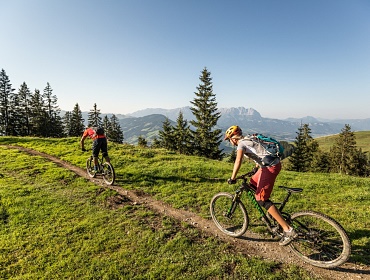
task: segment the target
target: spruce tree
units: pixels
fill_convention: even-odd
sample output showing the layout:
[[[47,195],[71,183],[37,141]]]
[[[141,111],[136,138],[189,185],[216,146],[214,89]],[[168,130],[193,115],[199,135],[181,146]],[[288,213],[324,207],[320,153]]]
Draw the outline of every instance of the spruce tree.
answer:
[[[154,137],[151,144],[151,148],[161,148],[162,146],[160,140],[156,137]]]
[[[78,104],[79,103],[76,103],[72,112],[71,111],[70,120],[70,136],[81,136],[85,129],[84,123],[84,119],[82,117],[82,113]]]
[[[318,149],[318,143],[312,138],[311,134],[311,130],[308,124],[303,124],[298,130],[296,138],[294,142],[294,148],[293,152],[289,158],[289,161],[286,169],[299,172],[306,172],[310,170],[314,154]]]
[[[63,132],[62,119],[60,115],[60,109],[57,104],[57,96],[53,94],[53,90],[48,82],[46,86],[44,89],[43,94],[42,96],[44,101],[46,114],[47,115],[46,126],[46,136],[51,137],[58,137],[62,136]]]
[[[191,147],[191,142],[190,129],[187,120],[184,119],[183,114],[180,110],[177,120],[177,125],[173,128],[173,132],[174,140],[175,150],[181,154],[190,154],[192,150]]]
[[[93,127],[101,127],[103,126],[102,119],[100,115],[101,114],[99,109],[97,109],[97,107],[96,103],[95,103],[92,110],[89,111],[88,116],[88,126]]]
[[[356,139],[355,135],[351,130],[350,124],[346,124],[339,135],[335,142],[334,146],[330,150],[331,159],[332,165],[332,171],[337,172],[343,174],[353,175],[366,176],[369,163],[366,155],[361,149],[357,149],[356,144]]]
[[[124,138],[122,129],[121,128],[119,121],[119,119],[113,114],[110,119],[110,130],[108,136],[111,141],[117,143],[123,143]]]
[[[102,126],[104,130],[106,136],[111,140],[111,139],[110,135],[112,134],[112,130],[111,123],[107,115],[105,115],[103,119]]]
[[[146,148],[148,143],[147,142],[147,141],[144,137],[140,135],[138,138],[138,146],[144,148]]]
[[[68,137],[72,136],[71,133],[71,113],[70,111],[66,111],[62,119],[63,127],[63,134]]]
[[[174,133],[174,129],[170,122],[170,121],[167,116],[164,122],[163,120],[162,129],[163,130],[159,131],[159,140],[158,140],[161,146],[162,147],[168,150],[172,150],[172,151],[176,150],[175,140]]]
[[[27,136],[31,134],[32,129],[31,124],[31,116],[32,108],[31,106],[32,94],[27,85],[24,81],[18,92],[19,108],[19,135],[23,136]]]
[[[311,167],[311,171],[316,172],[322,172],[326,173],[330,172],[331,168],[331,164],[330,153],[322,151],[321,149],[317,149],[319,150],[315,153],[314,153],[312,162]]]
[[[11,115],[10,100],[14,94],[14,89],[12,89],[12,84],[11,86],[9,78],[6,74],[5,70],[3,68],[0,73],[0,135],[9,135],[10,129],[10,121]]]
[[[48,135],[48,126],[47,128],[48,116],[45,107],[44,101],[40,92],[38,89],[35,89],[34,93],[31,98],[31,104],[30,102],[31,112],[31,121],[30,119],[32,130],[31,134],[35,136],[43,137],[47,137]]]
[[[194,105],[190,108],[196,120],[191,120],[190,123],[196,130],[191,131],[193,142],[194,153],[197,155],[213,159],[221,159],[223,155],[219,147],[221,142],[221,129],[214,129],[220,116],[217,106],[215,95],[213,92],[213,87],[211,73],[205,68],[204,68],[199,78],[201,82],[197,88],[196,96],[190,104]]]

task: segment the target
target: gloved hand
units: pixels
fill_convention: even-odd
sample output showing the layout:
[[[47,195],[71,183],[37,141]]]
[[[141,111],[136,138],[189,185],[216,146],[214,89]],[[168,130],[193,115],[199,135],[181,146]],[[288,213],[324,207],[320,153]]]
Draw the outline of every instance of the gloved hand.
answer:
[[[88,151],[83,147],[82,150],[84,152]]]
[[[237,182],[236,179],[231,179],[231,178],[227,180],[227,183],[230,184],[235,184]]]

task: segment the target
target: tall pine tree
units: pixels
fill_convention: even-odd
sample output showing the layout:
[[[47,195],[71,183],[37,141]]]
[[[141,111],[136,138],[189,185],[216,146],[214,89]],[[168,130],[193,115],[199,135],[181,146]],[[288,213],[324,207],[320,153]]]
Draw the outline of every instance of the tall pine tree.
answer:
[[[3,68],[0,73],[0,135],[10,135],[11,110],[10,105],[10,101],[12,97],[14,94],[14,89],[12,89],[12,84],[11,86],[9,78],[6,74],[5,70]]]
[[[190,123],[196,130],[191,131],[193,142],[194,153],[197,155],[213,159],[221,159],[223,155],[219,147],[222,141],[221,130],[213,128],[217,125],[217,122],[221,115],[218,111],[215,95],[213,92],[213,87],[211,73],[205,67],[201,73],[200,78],[199,78],[201,82],[197,88],[196,96],[190,104],[194,105],[190,108],[196,120],[191,120]]]
[[[53,94],[53,91],[49,83],[47,83],[42,96],[44,101],[46,114],[47,115],[46,126],[46,136],[51,137],[58,137],[62,136],[63,132],[62,120],[60,114],[60,110],[57,104],[57,96]]]
[[[32,130],[31,123],[31,116],[32,108],[31,106],[32,94],[27,85],[24,81],[18,92],[19,108],[19,135],[24,136],[30,135]]]
[[[111,141],[117,143],[123,143],[124,138],[122,129],[121,128],[119,121],[119,119],[113,114],[110,119],[110,129],[111,130],[107,131],[107,135],[110,140]]]
[[[160,147],[164,148],[168,150],[172,150],[172,151],[176,150],[175,140],[174,133],[174,129],[168,117],[166,117],[166,118],[162,125],[162,129],[163,130],[159,131],[159,137],[158,142],[160,143]]]
[[[92,110],[89,111],[88,116],[88,126],[91,127],[103,127],[103,124],[102,119],[100,115],[101,114],[99,109],[97,109],[97,107],[96,103],[95,103]]]
[[[175,150],[181,154],[191,154],[192,150],[191,143],[190,129],[187,120],[184,119],[182,111],[180,111],[177,120],[177,124],[173,129],[174,138]]]
[[[369,162],[367,161],[367,157],[365,153],[363,153],[361,149],[357,149],[356,144],[356,139],[355,135],[351,130],[350,125],[346,124],[339,135],[330,151],[332,171],[342,173],[340,174],[356,175],[365,176],[368,172]]]
[[[84,120],[82,116],[82,113],[78,104],[79,103],[76,103],[73,110],[70,115],[70,135],[68,136],[81,136],[85,128],[84,124]]]
[[[308,124],[303,124],[298,130],[296,138],[294,142],[294,150],[289,159],[287,169],[290,170],[300,172],[305,172],[310,171],[313,158],[315,153],[318,149],[318,143],[312,138],[311,134],[311,130]]]
[[[35,136],[43,137],[47,137],[48,135],[48,125],[47,127],[48,117],[45,108],[44,99],[43,101],[42,95],[38,89],[35,89],[34,93],[31,98],[31,122],[32,130],[31,134]]]

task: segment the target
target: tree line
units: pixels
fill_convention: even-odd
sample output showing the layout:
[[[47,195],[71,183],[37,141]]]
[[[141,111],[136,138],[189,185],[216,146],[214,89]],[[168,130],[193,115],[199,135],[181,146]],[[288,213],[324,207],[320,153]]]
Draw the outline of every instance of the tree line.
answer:
[[[286,169],[299,172],[323,172],[328,173],[330,172],[365,177],[370,176],[370,160],[368,154],[357,147],[355,134],[351,130],[350,125],[346,124],[328,152],[324,152],[319,146],[318,142],[311,137],[311,130],[308,124],[303,124],[298,130],[297,135],[293,144],[293,151],[288,160]]]
[[[11,87],[10,80],[3,69],[0,74],[0,135],[52,137],[66,137],[81,136],[85,128],[84,118],[77,102],[72,111],[67,111],[64,116],[60,118],[60,110],[57,104],[57,97],[53,95],[51,87],[48,82],[42,94],[37,88],[32,94],[24,81],[17,93]],[[211,74],[206,67],[202,71],[200,77],[200,83],[196,88],[195,97],[191,102],[194,119],[188,122],[180,111],[174,127],[168,118],[163,122],[162,129],[152,143],[151,147],[156,148],[160,147],[186,155],[195,155],[212,159],[221,160],[226,156],[220,148],[220,144],[222,140],[222,131],[215,128],[220,117],[217,106],[216,97],[213,91]],[[301,172],[332,172],[360,176],[370,176],[370,162],[367,153],[356,147],[355,136],[349,125],[345,126],[329,152],[323,152],[316,140],[311,137],[311,130],[308,124],[303,124],[298,130],[296,139],[291,145],[283,140],[283,145],[286,151],[285,156],[289,156],[287,160],[286,169]],[[88,114],[88,126],[96,126],[104,128],[109,139],[114,142],[123,143],[123,135],[118,118],[113,114],[109,119],[107,115],[102,119],[100,111],[95,104]],[[138,136],[138,145],[147,147],[147,142],[145,138]],[[228,158],[233,160],[233,152]]]
[[[82,117],[82,113],[78,104],[75,105],[72,111],[67,111],[63,117],[60,116],[61,111],[57,103],[57,98],[48,82],[42,93],[38,88],[32,92],[24,81],[17,91],[12,88],[9,78],[3,68],[0,73],[0,135],[11,136],[26,136],[49,137],[66,137],[81,136],[85,128],[85,121]],[[88,114],[88,122],[87,126],[94,126],[103,127],[110,141],[119,143],[123,143],[123,133],[118,118],[113,114],[109,119],[107,115],[102,119],[100,111],[95,104]]]

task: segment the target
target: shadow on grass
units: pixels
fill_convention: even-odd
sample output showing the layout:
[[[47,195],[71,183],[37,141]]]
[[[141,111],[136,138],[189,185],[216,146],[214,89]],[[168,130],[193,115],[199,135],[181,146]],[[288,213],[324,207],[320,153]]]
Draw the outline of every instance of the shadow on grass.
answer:
[[[366,265],[370,265],[370,241],[369,241],[363,245],[356,245],[352,245],[352,250],[350,260],[355,263],[360,264]],[[364,238],[368,238],[370,235],[370,230],[364,229],[358,229],[360,230],[356,230],[350,234],[349,233],[349,237],[352,243],[353,244],[353,241],[359,239]]]

